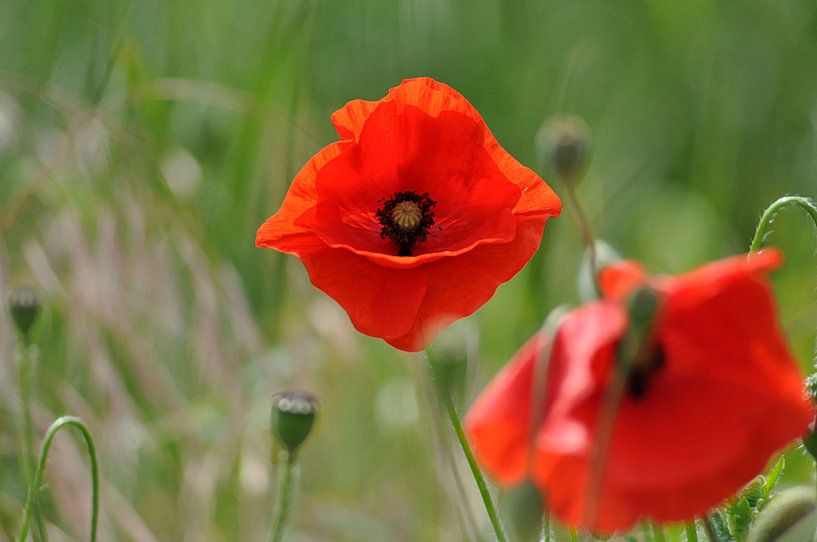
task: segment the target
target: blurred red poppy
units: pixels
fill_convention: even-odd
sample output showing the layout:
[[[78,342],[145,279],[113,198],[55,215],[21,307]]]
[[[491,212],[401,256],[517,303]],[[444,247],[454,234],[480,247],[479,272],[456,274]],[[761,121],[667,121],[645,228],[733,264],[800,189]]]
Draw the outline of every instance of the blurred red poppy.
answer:
[[[347,312],[354,326],[362,333],[381,338],[400,349],[412,351],[423,349],[442,327],[475,311],[491,298],[497,287],[518,272],[537,250],[547,219],[560,214],[561,202],[545,182],[502,149],[472,105],[451,87],[427,78],[406,80],[379,101],[353,100],[331,116],[341,140],[322,149],[298,172],[279,210],[259,228],[255,244],[299,256],[306,268],[313,284],[335,299]]]
[[[660,521],[678,521],[700,516],[735,493],[762,471],[773,454],[806,431],[813,414],[803,395],[802,376],[777,324],[771,289],[765,275],[782,262],[778,251],[764,251],[749,258],[737,257],[712,263],[679,277],[648,278],[638,264],[624,263],[605,269],[600,278],[604,299],[578,308],[565,316],[553,338],[539,334],[524,346],[475,402],[466,420],[466,428],[481,464],[502,485],[514,485],[529,478],[540,488],[552,512],[565,523],[597,532],[625,531],[643,516]],[[630,324],[625,299],[643,285],[657,293],[659,304],[643,358],[625,367],[617,354]],[[605,441],[601,430],[602,409],[618,404]],[[608,394],[616,373],[622,375],[620,396],[611,405]]]

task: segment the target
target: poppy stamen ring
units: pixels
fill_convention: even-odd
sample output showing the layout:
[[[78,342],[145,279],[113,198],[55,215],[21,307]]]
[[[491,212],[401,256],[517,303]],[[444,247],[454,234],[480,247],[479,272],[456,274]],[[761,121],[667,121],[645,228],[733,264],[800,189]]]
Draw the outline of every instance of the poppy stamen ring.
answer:
[[[407,232],[414,231],[420,223],[422,219],[422,212],[418,204],[412,201],[402,201],[396,205],[392,213],[391,217],[394,223],[403,230]]]
[[[430,229],[435,224],[433,207],[437,204],[430,197],[428,192],[420,194],[412,191],[395,192],[387,200],[381,200],[382,206],[376,211],[375,216],[381,226],[380,237],[384,239],[389,238],[398,248],[397,256],[412,256],[414,245],[427,240]]]

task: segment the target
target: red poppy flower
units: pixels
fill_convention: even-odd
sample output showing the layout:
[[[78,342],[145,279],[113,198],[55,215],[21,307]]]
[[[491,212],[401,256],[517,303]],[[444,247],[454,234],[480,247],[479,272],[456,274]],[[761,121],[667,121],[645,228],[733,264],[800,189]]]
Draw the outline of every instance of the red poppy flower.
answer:
[[[342,140],[320,150],[295,177],[279,211],[259,227],[256,244],[299,256],[313,284],[331,296],[346,310],[354,326],[364,334],[382,338],[397,348],[412,351],[423,349],[442,327],[475,311],[491,297],[498,286],[518,272],[537,250],[547,219],[560,214],[561,200],[536,174],[520,164],[500,146],[477,111],[456,90],[428,78],[406,80],[379,101],[354,100],[333,114],[332,121]]]
[[[599,532],[626,530],[641,516],[660,521],[679,521],[701,515],[735,493],[761,471],[774,453],[805,432],[813,414],[803,395],[802,376],[778,326],[771,290],[764,274],[781,263],[778,251],[764,251],[750,258],[738,257],[709,264],[680,277],[648,278],[637,264],[627,263],[607,268],[600,276],[605,299],[579,308],[566,315],[552,339],[541,334],[529,341],[478,398],[466,419],[466,428],[482,466],[503,485],[514,485],[529,477],[544,494],[553,513],[565,523]],[[599,430],[606,392],[623,366],[616,353],[630,325],[624,301],[638,286],[647,286],[658,294],[659,303],[644,357],[627,367],[605,451]],[[542,406],[534,410],[531,403],[537,396]]]

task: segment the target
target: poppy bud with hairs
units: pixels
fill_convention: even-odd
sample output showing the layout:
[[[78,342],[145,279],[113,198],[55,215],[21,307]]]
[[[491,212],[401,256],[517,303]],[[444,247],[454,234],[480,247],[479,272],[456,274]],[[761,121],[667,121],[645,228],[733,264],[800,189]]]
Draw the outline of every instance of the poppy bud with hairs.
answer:
[[[15,325],[23,337],[28,340],[30,331],[38,316],[40,309],[40,304],[36,291],[30,288],[18,288],[10,293],[8,300],[11,315]]]
[[[571,181],[578,180],[584,170],[590,147],[589,129],[584,120],[577,116],[571,115],[556,115],[546,120],[537,134],[536,143],[540,164],[544,167],[550,167],[564,181]]]
[[[290,454],[294,454],[311,432],[319,406],[319,400],[315,395],[304,391],[285,391],[274,394],[271,416],[271,431],[274,437]]]

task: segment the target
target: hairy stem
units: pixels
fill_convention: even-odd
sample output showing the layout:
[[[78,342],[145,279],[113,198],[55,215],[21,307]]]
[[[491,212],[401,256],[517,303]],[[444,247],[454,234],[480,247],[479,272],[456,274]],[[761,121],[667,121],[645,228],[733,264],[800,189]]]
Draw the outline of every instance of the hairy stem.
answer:
[[[495,535],[498,542],[507,542],[507,538],[494,505],[484,477],[478,466],[463,429],[459,415],[448,391],[441,389],[429,350],[427,350],[427,358],[434,378],[435,390],[440,401],[444,407],[454,430],[455,435],[466,459],[488,515]]]
[[[664,531],[663,526],[652,522],[652,527],[653,539],[657,542],[666,542],[666,539]]]
[[[750,253],[759,250],[764,240],[768,233],[768,229],[777,213],[787,207],[798,207],[807,213],[817,228],[817,205],[808,198],[800,196],[783,196],[774,202],[764,211],[758,224],[750,247]]]
[[[282,451],[279,462],[278,483],[277,488],[276,507],[276,511],[269,537],[267,542],[282,542],[292,505],[297,465],[297,460],[295,454],[291,452]]]
[[[54,421],[45,434],[34,478],[28,490],[28,494],[24,512],[21,530],[18,541],[25,542],[28,534],[32,517],[32,511],[36,494],[42,482],[49,452],[56,434],[63,428],[69,426],[76,427],[82,435],[87,447],[91,465],[92,487],[92,504],[90,534],[89,538],[91,542],[95,542],[97,537],[97,527],[99,511],[99,477],[97,456],[94,442],[89,430],[83,421],[77,417],[63,416]]]
[[[37,357],[35,347],[26,340],[19,345],[19,354],[18,381],[21,405],[22,418],[20,428],[20,440],[22,448],[21,455],[21,462],[23,474],[23,480],[28,488],[34,487],[35,491],[31,507],[35,527],[33,535],[35,542],[41,542],[46,540],[46,533],[37,498],[38,486],[33,486],[36,461],[36,451],[34,446],[33,423],[31,404],[32,400],[32,389],[34,378],[35,365]]]
[[[705,531],[708,537],[711,542],[720,542],[720,539],[711,520],[708,516],[704,516],[702,519]]]
[[[575,222],[587,252],[591,276],[597,295],[600,291],[598,281],[598,266],[595,239],[589,220],[575,193],[575,189],[572,182],[564,182],[570,203],[575,211]]]
[[[698,542],[697,528],[694,520],[693,520],[685,524],[685,531],[687,538],[687,542]]]

